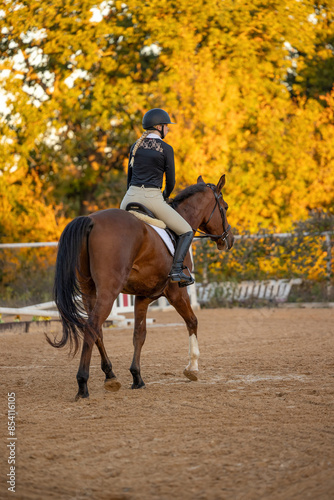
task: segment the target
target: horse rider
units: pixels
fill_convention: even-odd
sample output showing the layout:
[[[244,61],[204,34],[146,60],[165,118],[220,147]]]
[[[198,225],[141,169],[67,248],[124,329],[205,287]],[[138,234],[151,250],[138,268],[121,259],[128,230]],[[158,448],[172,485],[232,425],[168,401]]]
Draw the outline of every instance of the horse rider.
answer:
[[[135,202],[145,205],[156,217],[164,222],[166,226],[175,232],[178,236],[172,267],[169,276],[172,282],[178,282],[184,286],[194,283],[194,279],[183,272],[183,262],[191,243],[193,236],[193,230],[186,220],[166,202],[175,187],[175,176],[174,153],[173,148],[163,141],[169,130],[168,125],[173,124],[167,112],[159,108],[153,108],[144,115],[142,125],[145,131],[142,135],[131,147],[129,159],[127,183],[127,191],[121,203],[120,208],[125,210],[128,203]],[[164,174],[165,176],[165,190],[161,192]]]

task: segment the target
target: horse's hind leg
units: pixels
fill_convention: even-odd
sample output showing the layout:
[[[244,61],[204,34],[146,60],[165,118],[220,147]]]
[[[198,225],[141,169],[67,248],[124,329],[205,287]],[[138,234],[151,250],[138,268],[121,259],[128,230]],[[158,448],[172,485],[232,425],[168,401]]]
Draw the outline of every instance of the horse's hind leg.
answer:
[[[89,369],[94,341],[93,343],[90,336],[95,335],[95,342],[100,352],[102,360],[101,365],[102,369],[106,375],[106,382],[112,380],[107,388],[114,391],[119,389],[121,385],[117,380],[112,370],[112,366],[107,354],[103,343],[102,330],[102,325],[109,315],[116,296],[111,293],[106,293],[101,299],[101,293],[99,298],[95,299],[95,297],[85,305],[89,315],[87,330],[84,335],[83,347],[79,367],[77,374],[78,390],[76,401],[80,398],[87,398],[89,395],[87,384],[89,376]]]
[[[136,296],[135,299],[135,321],[133,338],[134,350],[134,354],[132,362],[130,369],[133,379],[132,389],[137,389],[145,387],[145,384],[141,376],[140,369],[140,360],[141,350],[146,338],[146,316],[148,307],[152,300],[148,298]]]
[[[197,381],[199,372],[198,367],[198,361],[200,354],[198,345],[197,332],[198,321],[192,309],[189,296],[187,290],[179,287],[175,284],[169,284],[165,291],[165,295],[171,305],[173,305],[178,313],[179,313],[186,323],[189,335],[189,363],[183,373],[189,379],[193,381]]]
[[[92,352],[93,344],[88,326],[84,334],[83,343],[79,367],[77,374],[78,392],[75,398],[76,401],[81,398],[89,398],[87,383],[89,376],[89,370]],[[82,298],[84,306],[88,315],[90,315],[94,307],[96,300],[96,292],[95,285],[92,279],[87,278],[81,285],[82,293],[83,291]],[[88,276],[87,270],[84,275]]]
[[[120,389],[121,385],[117,378],[112,369],[112,364],[108,356],[104,345],[102,327],[99,331],[99,336],[96,341],[97,346],[101,357],[101,368],[105,375],[106,376],[104,384],[105,389],[114,392]]]

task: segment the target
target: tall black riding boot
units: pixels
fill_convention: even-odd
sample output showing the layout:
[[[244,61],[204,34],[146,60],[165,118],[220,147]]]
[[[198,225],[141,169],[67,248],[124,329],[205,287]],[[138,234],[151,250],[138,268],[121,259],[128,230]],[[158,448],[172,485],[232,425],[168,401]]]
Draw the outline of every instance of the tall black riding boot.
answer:
[[[186,286],[190,285],[194,283],[194,279],[190,276],[183,273],[184,268],[183,263],[191,243],[193,236],[193,231],[190,231],[179,236],[176,248],[172,268],[169,275],[172,282],[179,282],[179,286]]]

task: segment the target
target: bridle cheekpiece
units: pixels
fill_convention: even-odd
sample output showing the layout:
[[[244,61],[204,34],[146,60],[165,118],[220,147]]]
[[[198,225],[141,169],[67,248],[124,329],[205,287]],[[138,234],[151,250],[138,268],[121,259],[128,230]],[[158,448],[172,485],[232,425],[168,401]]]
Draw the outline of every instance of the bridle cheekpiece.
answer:
[[[212,190],[215,197],[215,204],[213,209],[207,221],[203,223],[205,228],[212,218],[218,204],[220,214],[222,219],[223,233],[219,235],[210,234],[205,232],[198,229],[193,229],[194,232],[198,232],[201,234],[195,238],[199,238],[203,239],[206,238],[210,238],[214,240],[222,239],[228,249],[227,237],[228,239],[228,234],[231,228],[232,227],[228,224],[227,228],[225,228],[225,215],[222,207],[219,202],[219,199],[222,198],[222,193],[217,194],[216,190],[216,186],[212,184],[205,184]]]

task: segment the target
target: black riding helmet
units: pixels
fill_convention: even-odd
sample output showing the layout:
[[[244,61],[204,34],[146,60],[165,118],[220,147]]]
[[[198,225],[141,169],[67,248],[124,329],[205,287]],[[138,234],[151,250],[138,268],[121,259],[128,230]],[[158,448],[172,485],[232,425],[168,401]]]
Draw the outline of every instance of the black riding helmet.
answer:
[[[156,127],[157,125],[172,124],[176,124],[172,122],[167,112],[162,109],[158,108],[154,108],[145,113],[145,114],[142,121],[142,125],[145,130],[157,130]],[[164,134],[159,131],[161,134],[163,139]]]

